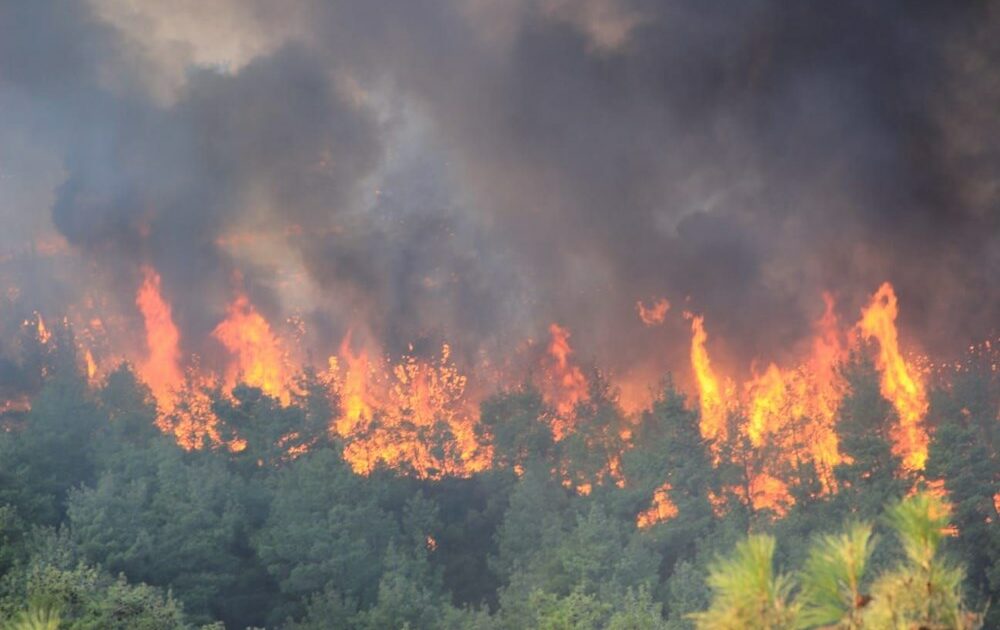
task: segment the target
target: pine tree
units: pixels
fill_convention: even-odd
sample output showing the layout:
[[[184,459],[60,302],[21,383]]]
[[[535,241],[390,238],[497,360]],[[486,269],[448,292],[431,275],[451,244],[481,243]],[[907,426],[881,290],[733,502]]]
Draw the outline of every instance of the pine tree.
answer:
[[[898,539],[904,557],[897,564],[874,578],[867,589],[866,573],[876,544],[870,523],[850,523],[842,534],[822,536],[814,541],[803,570],[797,576],[774,572],[775,539],[767,535],[753,535],[738,544],[733,555],[718,560],[711,566],[707,582],[713,597],[707,610],[691,615],[698,629],[724,630],[728,629],[785,630],[816,628],[852,630],[974,630],[982,625],[982,615],[967,608],[962,595],[963,568],[946,557],[942,551],[942,542],[951,532],[949,506],[931,493],[920,493],[893,504],[883,517]]]
[[[799,613],[798,608],[792,597],[794,581],[790,575],[775,572],[773,560],[775,548],[775,539],[767,535],[753,535],[738,544],[732,556],[718,559],[711,567],[707,582],[714,595],[708,610],[691,615],[699,630],[776,630],[794,627]]]

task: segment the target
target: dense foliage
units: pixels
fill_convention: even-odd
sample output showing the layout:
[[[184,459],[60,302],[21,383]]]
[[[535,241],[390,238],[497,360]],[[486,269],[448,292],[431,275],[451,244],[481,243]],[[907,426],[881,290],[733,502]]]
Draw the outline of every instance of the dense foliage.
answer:
[[[595,385],[570,434],[557,442],[551,435],[552,412],[530,386],[497,394],[482,404],[480,438],[492,445],[493,466],[470,478],[423,479],[385,468],[360,477],[343,460],[340,441],[326,429],[337,404],[324,389],[306,387],[298,403],[287,408],[252,387],[210,394],[221,433],[246,441],[240,452],[221,445],[186,451],[155,427],[156,407],[148,389],[124,365],[95,389],[78,373],[72,357],[47,357],[45,377],[26,412],[6,412],[0,439],[0,615],[11,628],[398,628],[551,628],[676,629],[700,627],[909,627],[961,627],[1000,595],[1000,520],[994,500],[1000,479],[997,375],[989,366],[966,370],[934,393],[928,420],[933,437],[927,469],[922,475],[904,474],[887,441],[894,410],[879,396],[876,375],[863,357],[843,368],[851,387],[840,406],[838,433],[848,462],[835,469],[838,492],[824,494],[806,469],[788,472],[796,504],[784,516],[753,508],[738,492],[746,467],[717,462],[698,430],[698,412],[668,381],[653,406],[634,420],[629,448],[617,435],[623,419],[612,391]],[[666,481],[676,515],[640,529],[636,520]],[[953,531],[944,530],[944,507],[929,493],[898,502],[933,479],[952,504]],[[609,453],[621,453],[619,477],[608,473]],[[930,597],[913,596],[915,583],[934,586]],[[1000,625],[1000,613],[987,609],[986,627]],[[897,626],[872,618],[911,615]],[[294,454],[285,436],[297,437]]]

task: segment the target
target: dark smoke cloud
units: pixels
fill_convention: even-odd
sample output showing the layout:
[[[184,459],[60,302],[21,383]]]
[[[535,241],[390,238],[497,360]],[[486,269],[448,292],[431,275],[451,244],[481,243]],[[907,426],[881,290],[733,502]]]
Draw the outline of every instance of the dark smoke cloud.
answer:
[[[901,294],[905,329],[930,350],[954,349],[994,331],[1000,309],[1000,179],[1000,47],[995,40],[1000,14],[990,3],[854,2],[819,3],[590,0],[481,0],[470,3],[415,0],[301,1],[274,30],[289,34],[236,69],[193,67],[166,102],[149,84],[165,54],[141,33],[104,21],[84,3],[0,3],[0,102],[21,104],[12,114],[0,113],[0,128],[31,125],[62,160],[66,175],[56,191],[51,218],[62,235],[132,295],[141,262],[155,264],[195,349],[214,324],[231,292],[237,267],[255,302],[273,317],[290,311],[273,263],[236,258],[224,242],[235,233],[286,235],[280,255],[300,260],[314,292],[308,317],[328,342],[362,321],[373,336],[395,350],[414,340],[448,338],[471,359],[479,349],[504,349],[558,321],[569,324],[583,353],[620,370],[662,345],[665,363],[684,354],[683,307],[705,313],[712,336],[725,338],[733,358],[778,358],[808,331],[825,288],[839,296],[844,319],[853,319],[867,295],[888,278]],[[664,295],[677,305],[667,326],[646,330],[635,317],[634,301]],[[242,2],[228,8],[281,21],[262,4]]]
[[[357,185],[376,166],[380,150],[377,122],[337,92],[325,61],[293,44],[251,63],[233,75],[205,69],[192,70],[176,101],[162,107],[138,89],[122,91],[108,86],[103,73],[121,68],[120,57],[130,54],[130,44],[108,27],[96,25],[94,16],[80,14],[81,3],[13,3],[0,14],[4,86],[13,92],[25,91],[42,112],[27,114],[34,124],[51,129],[52,141],[60,146],[66,177],[56,190],[51,221],[68,242],[98,259],[123,290],[122,302],[132,301],[141,264],[152,264],[161,274],[181,328],[191,333],[193,351],[215,324],[234,284],[234,265],[218,242],[228,230],[310,231],[328,228],[330,217],[350,205]],[[271,290],[274,279],[255,275],[252,268],[241,268],[243,280],[257,303],[280,313]]]
[[[961,165],[951,145],[957,116],[975,116],[977,133],[997,140],[997,47],[990,37],[998,18],[987,6],[908,3],[607,3],[642,17],[624,44],[612,50],[595,50],[593,40],[572,21],[545,11],[544,1],[521,9],[511,40],[493,49],[476,38],[478,31],[435,2],[373,2],[331,10],[324,43],[376,76],[386,73],[427,108],[462,161],[466,182],[502,240],[515,243],[534,276],[545,316],[574,323],[606,351],[639,329],[621,325],[637,295],[691,295],[693,308],[706,311],[712,328],[731,339],[739,356],[769,355],[804,333],[820,308],[819,291],[828,288],[843,297],[845,317],[854,318],[865,295],[886,278],[897,283],[909,328],[932,345],[946,346],[994,327],[1000,304],[995,285],[1000,220],[995,195],[996,154],[989,154],[990,141],[975,139],[979,149]],[[969,189],[981,191],[974,206],[968,202]],[[978,104],[965,95],[971,91],[983,96]],[[974,111],[959,112],[954,99]]]

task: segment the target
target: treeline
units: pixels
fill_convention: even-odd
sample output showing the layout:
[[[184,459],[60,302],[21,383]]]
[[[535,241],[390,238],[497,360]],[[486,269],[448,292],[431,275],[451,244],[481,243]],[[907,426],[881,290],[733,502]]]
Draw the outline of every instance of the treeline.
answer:
[[[718,559],[768,535],[777,541],[768,559],[780,574],[809,563],[816,535],[837,535],[846,522],[868,522],[883,543],[872,547],[858,593],[878,598],[873,582],[905,561],[907,549],[880,514],[929,480],[952,504],[953,535],[943,538],[938,551],[964,570],[958,577],[966,611],[980,611],[1000,594],[1000,519],[995,502],[1000,474],[997,374],[986,364],[963,371],[933,393],[928,420],[933,439],[923,475],[905,473],[890,446],[895,411],[880,394],[877,374],[863,355],[843,367],[850,388],[840,405],[837,428],[845,461],[834,470],[837,493],[825,493],[818,473],[805,462],[782,471],[795,503],[783,517],[757,509],[735,488],[748,487],[754,459],[773,457],[765,452],[715,453],[699,434],[696,408],[667,381],[654,405],[633,423],[630,449],[621,435],[622,415],[612,390],[593,377],[589,400],[577,407],[572,431],[557,443],[551,435],[552,412],[530,386],[496,394],[481,405],[480,438],[492,446],[493,467],[470,478],[418,479],[404,471],[380,469],[360,477],[342,459],[342,442],[327,430],[338,402],[307,373],[298,402],[287,408],[253,388],[241,387],[209,400],[223,435],[246,442],[238,453],[225,446],[186,451],[157,429],[154,398],[126,365],[109,375],[99,387],[89,387],[71,351],[46,354],[30,410],[5,412],[0,440],[0,617],[12,624],[58,618],[59,628],[392,628],[608,628],[623,629],[694,628],[697,616],[718,604],[705,579],[718,573]],[[666,483],[676,515],[642,529],[635,523]],[[985,626],[1000,627],[1000,614],[989,608]],[[308,450],[290,454],[289,434]]]

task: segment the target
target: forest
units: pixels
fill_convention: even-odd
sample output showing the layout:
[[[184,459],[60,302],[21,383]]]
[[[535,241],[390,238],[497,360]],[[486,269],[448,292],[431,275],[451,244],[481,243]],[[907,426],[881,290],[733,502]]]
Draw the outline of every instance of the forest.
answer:
[[[619,429],[626,420],[613,388],[595,371],[558,440],[553,437],[556,412],[532,383],[501,390],[482,401],[475,439],[490,446],[488,466],[466,475],[380,464],[359,474],[344,458],[345,440],[330,428],[330,418],[343,415],[338,396],[311,370],[304,371],[288,404],[248,384],[203,394],[223,441],[187,449],[157,425],[157,400],[128,364],[122,364],[95,385],[88,383],[68,327],[56,327],[43,342],[29,326],[2,368],[36,390],[27,404],[5,406],[0,444],[0,613],[10,628],[287,628],[615,628],[970,628],[1000,624],[1000,612],[990,605],[1000,591],[1000,518],[997,513],[1000,382],[994,355],[974,354],[942,384],[931,388],[927,421],[931,436],[924,470],[909,471],[891,441],[898,411],[882,394],[870,346],[859,349],[837,368],[847,384],[834,418],[843,460],[833,468],[833,491],[810,460],[789,458],[749,445],[739,412],[728,416],[732,435],[721,452],[699,431],[700,407],[665,378],[652,405],[635,416],[627,442]],[[774,461],[790,496],[779,508],[763,507],[745,491],[757,466]],[[421,434],[430,453],[444,462],[453,439],[446,424]],[[803,431],[803,419],[786,424],[787,432]],[[913,584],[927,584],[928,596],[915,595]]]

